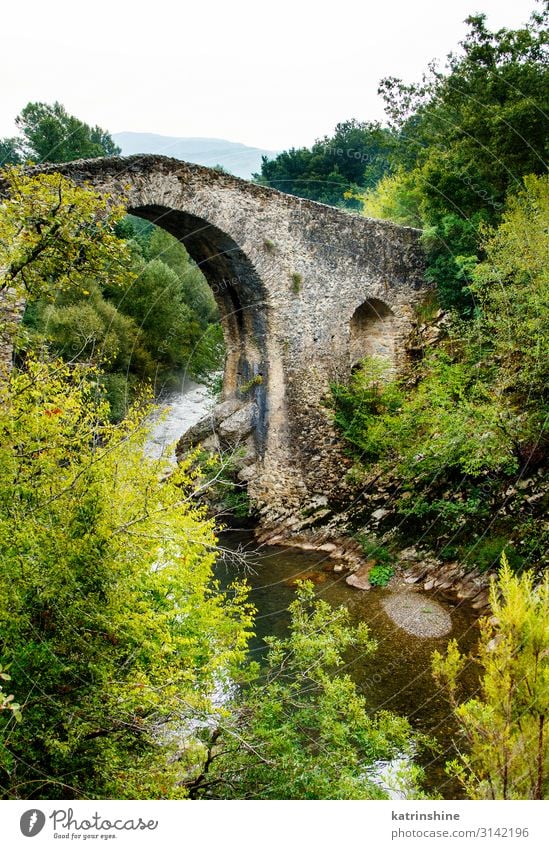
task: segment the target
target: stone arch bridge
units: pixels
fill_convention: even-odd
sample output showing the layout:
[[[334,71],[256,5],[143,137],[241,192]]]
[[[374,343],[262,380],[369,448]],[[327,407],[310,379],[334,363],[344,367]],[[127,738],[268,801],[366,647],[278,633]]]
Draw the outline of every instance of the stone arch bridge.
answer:
[[[324,505],[337,504],[344,494],[344,461],[323,400],[332,380],[347,380],[354,365],[367,354],[383,354],[396,370],[404,357],[404,342],[411,328],[414,307],[426,288],[418,230],[369,219],[241,180],[222,172],[157,155],[93,159],[35,169],[60,172],[80,184],[87,183],[124,201],[129,212],[159,225],[181,241],[205,275],[218,302],[227,348],[223,402],[209,421],[186,436],[183,443],[202,438],[226,447],[241,443],[240,477],[247,482],[251,497],[270,515],[321,510]]]

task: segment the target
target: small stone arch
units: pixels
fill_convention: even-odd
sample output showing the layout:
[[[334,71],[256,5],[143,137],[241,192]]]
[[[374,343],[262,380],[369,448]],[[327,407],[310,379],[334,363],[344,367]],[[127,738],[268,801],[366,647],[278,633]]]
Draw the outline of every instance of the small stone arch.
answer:
[[[351,318],[349,329],[349,351],[351,370],[355,370],[365,357],[377,357],[387,361],[391,370],[394,370],[396,357],[395,346],[396,327],[395,316],[390,307],[382,301],[376,298],[369,298],[356,309]]]

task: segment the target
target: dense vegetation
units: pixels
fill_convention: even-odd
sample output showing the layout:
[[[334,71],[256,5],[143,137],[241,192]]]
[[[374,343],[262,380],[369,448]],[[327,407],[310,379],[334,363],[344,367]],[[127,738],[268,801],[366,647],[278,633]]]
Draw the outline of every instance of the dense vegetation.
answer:
[[[139,425],[148,408],[130,410],[121,424],[113,425],[100,371],[93,363],[72,360],[65,363],[30,345],[24,360],[1,384],[0,545],[3,576],[0,603],[0,654],[21,706],[22,723],[16,712],[2,713],[1,783],[5,797],[183,796],[174,778],[179,766],[166,753],[175,747],[173,732],[192,708],[203,709],[220,677],[243,660],[250,621],[240,588],[225,597],[212,580],[215,540],[212,526],[190,498],[194,477],[185,463],[166,480],[163,465],[143,457],[144,429]],[[124,210],[55,174],[30,178],[13,171],[8,174],[14,192],[0,209],[0,252],[4,292],[32,300],[87,291],[90,277],[97,286],[123,290],[131,270],[131,248],[115,234]],[[52,198],[58,202],[50,219]]]
[[[121,425],[109,425],[107,405],[97,387],[99,376],[93,367],[27,360],[23,371],[15,371],[1,391],[0,551],[3,578],[0,599],[0,657],[11,678],[10,689],[21,705],[20,723],[13,711],[1,715],[0,785],[3,798],[172,798],[186,794],[177,784],[181,775],[176,732],[194,711],[206,709],[219,678],[243,661],[251,619],[239,588],[224,596],[212,579],[215,540],[212,527],[191,500],[192,477],[186,464],[164,481],[165,467],[143,457],[144,434],[138,413],[129,414]]]
[[[438,651],[433,654],[433,670],[435,679],[445,687],[465,741],[467,751],[448,763],[447,770],[458,778],[470,799],[546,799],[549,794],[549,739],[546,728],[547,711],[549,704],[549,573],[535,588],[532,573],[528,572],[518,577],[514,575],[504,555],[498,581],[491,584],[491,603],[493,618],[481,621],[481,636],[476,659],[481,665],[481,685],[478,695],[464,702],[459,701],[459,677],[468,659],[461,655],[455,640],[451,640],[444,658]]]
[[[400,778],[410,796],[422,798],[421,773],[412,760],[422,742],[406,720],[385,712],[374,716],[344,670],[345,650],[375,651],[365,626],[351,627],[348,612],[315,600],[309,584],[297,590],[288,637],[267,639],[267,655],[261,668],[246,657],[254,616],[242,584],[223,592],[213,577],[216,531],[194,499],[197,455],[173,470],[144,456],[145,419],[153,391],[171,386],[182,370],[200,377],[218,365],[221,347],[213,297],[181,244],[151,225],[124,216],[124,209],[54,173],[31,177],[12,166],[2,175],[10,194],[0,207],[0,295],[28,302],[23,325],[1,328],[16,336],[16,365],[0,384],[0,736],[0,785],[3,798],[384,798],[377,771],[379,760],[406,755]],[[390,127],[347,121],[309,150],[291,150],[264,164],[258,179],[282,190],[424,227],[429,273],[440,298],[424,304],[417,324],[444,317],[434,345],[419,344],[405,374],[389,379],[384,361],[366,359],[346,386],[333,386],[334,415],[355,460],[354,474],[360,483],[385,488],[396,510],[386,543],[412,529],[442,554],[485,570],[507,556],[490,595],[494,617],[482,625],[478,657],[482,686],[474,698],[459,702],[459,675],[466,662],[455,643],[433,657],[434,679],[446,690],[464,737],[462,752],[448,767],[470,798],[546,798],[549,745],[546,726],[549,638],[541,481],[546,461],[549,180],[543,173],[546,16],[537,14],[521,31],[489,33],[482,16],[471,17],[469,34],[444,71],[432,69],[419,86],[384,80]],[[22,137],[0,141],[0,165],[117,153],[108,132],[70,117],[61,105],[31,103],[17,120]],[[393,575],[392,554],[363,534],[378,561],[372,583],[382,585]]]
[[[523,29],[490,32],[482,14],[468,18],[469,30],[459,53],[449,55],[446,70],[431,68],[420,84],[407,85],[393,78],[383,81],[380,88],[396,138],[392,160],[392,172],[377,190],[366,193],[366,214],[381,214],[399,222],[418,225],[426,229],[425,242],[429,260],[428,278],[436,283],[442,305],[469,314],[475,302],[468,287],[472,280],[470,271],[479,256],[483,226],[498,224],[508,193],[520,190],[524,175],[545,173],[548,149],[547,124],[549,77],[546,59],[548,10],[543,13],[535,13]]]
[[[419,326],[437,319],[436,344],[424,344],[419,333],[408,369],[398,380],[387,380],[383,361],[366,360],[347,386],[334,386],[335,417],[356,460],[358,478],[389,489],[400,530],[418,532],[449,560],[457,557],[484,570],[497,564],[504,546],[513,567],[542,563],[548,541],[543,519],[547,496],[543,483],[547,448],[547,388],[549,280],[547,272],[549,207],[549,180],[542,172],[545,139],[541,103],[548,71],[542,57],[546,36],[541,23],[547,18],[535,14],[527,28],[514,32],[488,33],[482,16],[472,18],[462,54],[451,58],[447,74],[433,72],[420,87],[386,81],[383,86],[401,137],[394,154],[399,168],[363,196],[366,212],[425,226],[430,278],[437,283],[437,293],[416,317]],[[440,323],[439,303],[450,309]]]
[[[299,588],[296,600],[290,605],[291,623],[289,636],[285,639],[267,638],[268,651],[265,665],[214,724],[202,732],[204,752],[190,789],[192,798],[266,799],[365,799],[386,798],[386,783],[417,798],[424,796],[420,786],[422,774],[412,761],[421,742],[406,720],[383,710],[373,717],[350,676],[337,670],[344,665],[345,652],[351,647],[363,656],[376,650],[364,623],[352,628],[349,612],[343,607],[334,610],[327,602],[315,600],[313,585],[307,583]],[[411,762],[402,764],[397,775],[387,776],[384,787],[379,774],[379,762],[407,756]]]
[[[222,334],[215,300],[201,272],[190,259],[183,245],[158,227],[144,225],[137,219],[126,218],[118,227],[118,233],[124,237],[131,257],[122,283],[114,286],[109,280],[102,285],[90,277],[84,289],[70,289],[58,293],[53,302],[48,296],[30,304],[25,313],[18,351],[23,354],[27,346],[42,343],[52,352],[66,360],[101,363],[104,383],[108,392],[112,419],[119,421],[144,384],[153,386],[156,396],[180,386],[183,374],[198,380],[206,380],[211,372],[221,367],[224,353]]]
[[[131,255],[131,262],[122,262],[124,280],[99,279],[90,268],[86,280],[77,287],[59,287],[53,296],[50,288],[29,303],[18,342],[18,352],[21,359],[29,346],[43,345],[53,354],[69,361],[101,364],[103,382],[107,390],[112,420],[119,421],[145,384],[153,385],[156,395],[180,385],[183,374],[205,381],[210,373],[221,368],[224,354],[223,341],[216,304],[206,280],[181,243],[153,224],[128,216],[117,224],[117,235],[127,243],[122,256]],[[109,133],[98,127],[90,127],[67,112],[61,104],[29,103],[15,120],[22,134],[18,139],[5,139],[0,142],[0,163],[60,162],[120,153]],[[57,233],[56,220],[68,210],[70,198],[62,197],[59,210],[53,193],[48,201],[22,197],[20,192],[19,222],[24,226],[29,223],[38,205],[48,224],[43,239],[50,238]],[[12,198],[18,191],[17,172],[11,171]]]
[[[361,206],[355,195],[361,189],[373,188],[389,169],[389,156],[392,133],[378,124],[351,120],[337,125],[333,136],[320,139],[310,148],[291,149],[281,153],[273,160],[263,157],[261,173],[253,176],[258,182],[281,191],[320,202],[356,209]]]

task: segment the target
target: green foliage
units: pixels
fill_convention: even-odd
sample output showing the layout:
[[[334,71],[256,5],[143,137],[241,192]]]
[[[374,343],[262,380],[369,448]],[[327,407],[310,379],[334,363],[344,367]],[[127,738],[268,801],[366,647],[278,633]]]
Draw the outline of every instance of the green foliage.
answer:
[[[192,351],[187,365],[188,369],[195,379],[204,383],[215,391],[217,385],[219,395],[223,389],[223,369],[225,358],[225,341],[221,324],[217,321],[207,325],[200,335]]]
[[[364,556],[369,560],[374,560],[375,562],[368,575],[368,580],[372,586],[376,586],[383,587],[387,585],[394,574],[394,557],[387,547],[374,538],[364,534],[358,534],[357,539],[362,549]]]
[[[34,319],[41,329],[51,348],[65,359],[89,362],[100,362],[114,372],[125,373],[130,370],[144,379],[153,375],[153,360],[151,354],[145,347],[149,340],[133,320],[119,311],[113,304],[105,300],[98,286],[90,282],[88,290],[73,297],[61,294],[54,304],[40,302],[34,315]]]
[[[184,301],[189,306],[200,326],[204,329],[210,324],[217,322],[219,317],[216,303],[212,291],[202,273],[189,256],[184,246],[176,239],[164,230],[155,226],[150,233],[148,240],[144,245],[144,255],[147,260],[159,259],[173,270],[179,277]]]
[[[13,290],[17,297],[37,299],[40,295],[53,299],[58,292],[77,290],[86,294],[89,281],[93,280],[99,285],[108,281],[110,286],[115,287],[132,275],[128,272],[129,252],[114,233],[115,226],[124,213],[122,206],[114,204],[108,196],[102,196],[87,187],[78,187],[60,174],[24,175],[20,169],[13,167],[5,170],[2,175],[10,196],[0,204],[0,267],[2,271],[0,291]]]
[[[5,138],[0,140],[0,168],[10,165],[15,165],[21,163],[20,144],[20,140],[16,138]]]
[[[216,307],[210,288],[180,243],[163,231],[152,227],[137,228],[124,217],[124,209],[87,188],[79,188],[57,173],[30,177],[13,168],[3,172],[11,195],[0,207],[0,264],[3,270],[0,288],[9,299],[26,298],[27,308],[17,342],[20,358],[30,346],[45,345],[52,354],[73,362],[97,362],[108,375],[112,418],[117,421],[126,405],[122,403],[121,377],[126,376],[125,394],[131,403],[140,383],[153,382],[158,391],[176,385],[180,372],[187,370],[193,377],[205,380],[208,374],[223,367],[224,345]]]
[[[526,26],[516,30],[488,31],[484,14],[467,18],[469,30],[458,54],[450,54],[445,71],[432,66],[419,84],[408,85],[394,78],[383,79],[380,88],[395,137],[391,153],[392,174],[379,182],[363,198],[365,214],[390,218],[400,223],[422,225],[427,231],[425,242],[428,256],[428,278],[437,284],[442,304],[470,315],[474,308],[468,288],[472,281],[471,270],[478,256],[483,224],[498,224],[507,193],[520,189],[523,175],[544,173],[547,154],[546,114],[547,110],[547,66],[544,55],[547,42],[547,8],[541,13],[534,13]]]
[[[389,549],[373,537],[363,534],[357,534],[357,539],[364,555],[368,559],[374,559],[379,563],[385,565],[389,565],[393,562],[394,558]]]
[[[11,694],[6,696],[3,690],[3,687],[0,683],[0,711],[10,711],[17,722],[20,722],[22,718],[20,705],[14,701],[14,696]],[[2,666],[0,666],[0,681],[11,681],[11,676],[3,670]]]
[[[251,619],[243,587],[234,587],[226,598],[212,578],[216,539],[202,509],[192,506],[194,486],[199,473],[190,460],[173,470],[144,456],[146,432],[141,423],[150,409],[141,399],[140,410],[128,406],[126,372],[141,356],[143,373],[149,368],[144,331],[106,299],[132,286],[131,249],[113,232],[123,211],[56,174],[28,177],[13,169],[6,174],[12,195],[0,206],[0,248],[4,292],[29,299],[26,357],[0,387],[0,558],[4,575],[0,592],[0,664],[8,667],[23,708],[24,723],[11,696],[2,695],[0,785],[4,798],[170,798],[185,795],[176,750],[186,720],[197,710],[209,710],[212,693],[244,660]],[[174,271],[153,258],[150,286],[160,301],[167,286],[175,296]],[[42,341],[63,352],[69,362],[47,360]],[[104,362],[117,371],[103,373],[93,362]],[[140,300],[141,323],[145,327],[146,309]],[[31,351],[40,346],[40,361]]]
[[[521,559],[515,550],[506,539],[500,536],[487,536],[468,548],[467,558],[468,562],[481,572],[485,572],[495,567],[499,564],[504,553],[510,566],[515,571],[519,571],[521,564]]]
[[[394,568],[386,563],[377,563],[370,571],[368,575],[368,581],[372,586],[385,587],[394,575]]]
[[[16,119],[16,124],[23,137],[20,143],[21,159],[42,162],[65,162],[81,158],[92,158],[120,154],[120,149],[114,143],[109,133],[99,127],[91,127],[68,113],[60,103],[49,104],[38,102],[29,102]]]
[[[351,444],[354,455],[363,462],[371,462],[380,458],[385,449],[384,436],[380,417],[396,415],[402,406],[403,396],[395,382],[387,380],[387,363],[379,358],[364,358],[360,367],[353,372],[348,386],[337,384],[331,386],[334,408],[334,420],[339,426],[346,440]]]
[[[140,425],[142,416],[132,411],[119,426],[108,425],[108,410],[100,389],[100,374],[91,368],[28,361],[24,372],[13,371],[8,385],[2,386],[0,470],[0,554],[4,570],[0,599],[0,663],[9,664],[14,686],[24,708],[24,722],[17,726],[2,714],[0,726],[4,747],[0,778],[4,796],[10,798],[114,798],[169,797],[184,794],[177,785],[180,766],[173,756],[180,728],[191,710],[206,709],[215,686],[244,658],[250,621],[241,587],[225,597],[211,578],[216,546],[212,528],[190,498],[197,473],[184,463],[167,477],[167,469],[143,457],[144,430]]]
[[[240,468],[237,461],[243,454],[243,449],[231,452],[222,452],[218,454],[199,453],[198,458],[204,478],[202,485],[207,489],[210,502],[214,504],[216,512],[222,514],[226,513],[241,519],[247,519],[254,515],[255,509],[250,499],[247,489],[247,484],[238,479],[238,472]]]
[[[244,519],[248,518],[252,515],[253,510],[247,490],[242,484],[239,489],[236,485],[233,488],[228,490],[224,497],[224,507],[233,515],[237,518]]]
[[[372,188],[361,194],[357,194],[357,199],[361,201],[363,214],[368,217],[391,220],[406,226],[421,227],[423,223],[420,210],[421,192],[414,182],[413,177],[401,167],[396,172],[387,174]]]
[[[370,654],[376,648],[365,625],[351,626],[348,611],[342,607],[333,610],[326,602],[315,600],[312,584],[306,583],[299,589],[297,599],[290,605],[291,625],[289,636],[285,639],[267,638],[268,652],[265,666],[241,694],[236,703],[220,714],[216,731],[205,734],[205,754],[201,768],[188,784],[192,797],[235,799],[371,799],[388,797],[375,775],[379,761],[401,756],[412,756],[417,743],[407,721],[384,711],[372,717],[349,675],[343,673],[344,653],[351,649]],[[420,771],[411,764],[402,769],[400,779],[410,795],[422,796],[418,786]]]
[[[498,381],[503,391],[519,397],[522,404],[530,398],[535,406],[540,398],[544,398],[549,384],[549,359],[547,323],[549,312],[549,274],[547,260],[549,253],[549,177],[531,175],[524,178],[523,187],[516,195],[510,196],[498,228],[483,230],[483,248],[485,259],[474,270],[471,288],[483,311],[485,338],[491,340],[491,354],[498,364]]]
[[[374,186],[388,169],[388,154],[391,142],[391,133],[377,124],[351,120],[337,124],[333,136],[316,141],[312,148],[291,149],[283,152],[272,160],[263,157],[261,173],[253,175],[257,181],[291,194],[321,202],[356,209],[360,205],[355,196],[356,187],[368,188]]]
[[[122,421],[128,413],[134,402],[139,399],[142,386],[136,378],[126,372],[122,373],[116,372],[102,372],[98,380],[108,404],[109,420],[113,423],[118,423]]]
[[[546,717],[549,700],[549,578],[547,573],[539,586],[535,586],[532,574],[527,572],[518,577],[513,574],[503,554],[497,582],[492,580],[490,595],[493,617],[482,621],[480,642],[476,659],[481,669],[481,691],[479,696],[460,703],[458,695],[459,676],[467,660],[460,654],[455,640],[451,641],[445,657],[436,651],[433,656],[433,672],[438,683],[444,686],[467,744],[467,751],[448,764],[448,773],[457,776],[470,799],[547,799],[549,791],[549,739],[546,726]]]
[[[436,518],[442,528],[455,531],[468,522],[486,518],[491,510],[489,497],[497,488],[496,483],[519,471],[536,450],[542,454],[546,443],[545,418],[547,410],[548,276],[544,260],[549,253],[549,181],[547,177],[526,177],[523,190],[510,198],[498,229],[484,229],[485,260],[471,272],[478,304],[477,316],[467,323],[454,318],[443,343],[429,350],[414,371],[412,384],[387,379],[382,361],[366,360],[352,376],[348,386],[333,386],[334,417],[359,464],[370,466],[377,463],[377,471],[400,481],[402,494],[397,499],[397,507],[408,520],[419,518],[423,523]]]

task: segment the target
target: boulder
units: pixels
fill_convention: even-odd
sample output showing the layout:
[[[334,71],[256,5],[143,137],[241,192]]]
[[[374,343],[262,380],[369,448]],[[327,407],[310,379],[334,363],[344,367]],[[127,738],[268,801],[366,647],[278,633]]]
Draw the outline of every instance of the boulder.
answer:
[[[244,440],[252,431],[255,423],[257,411],[257,405],[252,400],[236,410],[226,418],[219,422],[218,432],[221,439],[232,443]]]
[[[179,455],[184,453],[191,448],[201,443],[210,438],[215,437],[215,432],[214,421],[212,415],[208,415],[200,420],[183,434],[179,440],[176,447],[176,454]]]
[[[222,421],[230,416],[243,406],[243,402],[237,398],[230,398],[214,407],[213,416],[216,424],[218,424]]]
[[[354,572],[346,578],[346,583],[350,586],[363,590],[368,590],[372,588],[368,578],[370,571],[372,567],[372,563],[370,561],[365,564],[361,565],[356,572]]]

